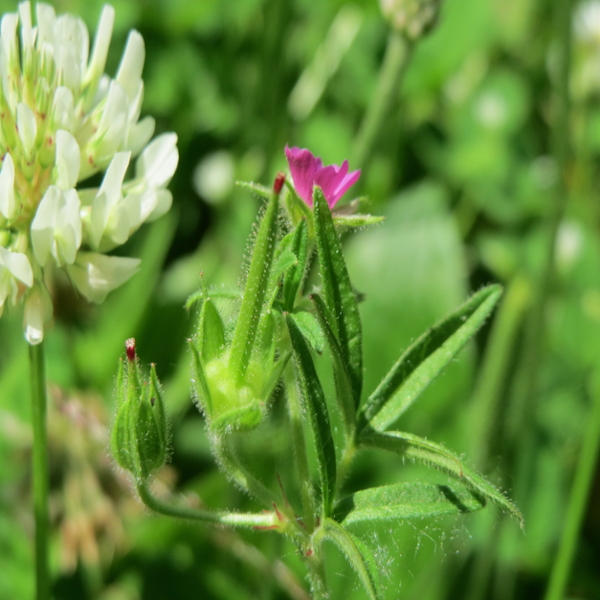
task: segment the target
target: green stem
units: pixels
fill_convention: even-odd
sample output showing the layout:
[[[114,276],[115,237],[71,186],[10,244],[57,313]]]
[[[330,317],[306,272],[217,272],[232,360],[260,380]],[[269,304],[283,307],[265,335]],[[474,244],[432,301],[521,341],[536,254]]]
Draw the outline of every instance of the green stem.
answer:
[[[551,574],[544,600],[562,600],[568,580],[576,549],[580,531],[586,508],[600,450],[600,369],[595,374],[590,390],[593,403],[592,409],[582,445],[568,507],[564,529],[557,556]]]
[[[278,528],[283,525],[276,513],[261,513],[257,514],[245,513],[216,512],[203,510],[182,506],[175,506],[165,502],[155,497],[150,490],[147,479],[139,482],[137,487],[140,498],[146,506],[155,512],[168,516],[184,519],[215,523],[236,527],[267,528]]]
[[[48,447],[47,438],[46,415],[47,400],[43,343],[29,346],[29,352],[31,375],[33,446],[33,487],[35,522],[36,596],[36,600],[50,600],[50,583],[48,559],[49,527],[48,495],[49,491]]]
[[[324,564],[321,558],[321,553],[320,550],[309,557],[305,556],[304,562],[307,568],[311,589],[312,600],[329,600],[330,596],[327,587]]]
[[[398,90],[401,79],[409,62],[410,46],[400,33],[392,31],[389,36],[383,62],[380,71],[376,89],[362,122],[355,140],[353,151],[353,164],[364,168],[370,158],[385,120],[389,114]]]
[[[279,202],[279,193],[274,191],[263,216],[257,234],[237,322],[231,346],[229,365],[238,385],[242,383],[245,377],[258,327],[259,319],[269,282],[271,267],[277,235],[277,225]]]
[[[301,406],[293,364],[289,363],[284,372],[284,383],[288,401],[288,410],[292,434],[292,441],[296,468],[301,488],[303,519],[308,531],[312,531],[315,526],[316,505],[312,490],[312,485],[303,426],[303,418]]]

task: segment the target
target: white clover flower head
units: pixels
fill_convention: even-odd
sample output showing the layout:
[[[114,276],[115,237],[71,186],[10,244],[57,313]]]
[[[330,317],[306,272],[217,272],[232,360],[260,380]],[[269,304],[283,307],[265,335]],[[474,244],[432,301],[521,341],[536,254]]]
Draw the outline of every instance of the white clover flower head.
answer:
[[[103,73],[114,23],[114,8],[105,5],[90,52],[89,33],[81,19],[69,14],[57,15],[52,5],[36,3],[34,26],[30,2],[21,2],[16,13],[3,15],[0,27],[0,316],[6,302],[25,305],[25,336],[32,345],[43,339],[43,325],[51,317],[51,301],[44,282],[45,270],[52,265],[66,270],[75,286],[88,300],[101,303],[109,292],[126,281],[137,269],[140,261],[103,254],[122,244],[146,221],[158,218],[170,208],[173,198],[166,188],[178,164],[177,136],[169,132],[152,140],[155,124],[151,116],[139,120],[144,88],[141,76],[145,55],[144,40],[137,31],[131,31],[115,78]],[[79,183],[105,171],[100,188],[86,188]],[[126,174],[135,160],[134,176],[128,179]]]

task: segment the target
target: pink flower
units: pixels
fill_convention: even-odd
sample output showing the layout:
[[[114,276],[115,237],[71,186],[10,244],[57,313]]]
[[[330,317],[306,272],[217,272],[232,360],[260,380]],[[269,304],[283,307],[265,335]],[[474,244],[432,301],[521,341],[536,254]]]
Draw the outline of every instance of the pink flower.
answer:
[[[361,171],[359,170],[348,173],[348,163],[346,159],[341,166],[335,165],[323,166],[321,159],[314,156],[309,150],[286,146],[285,151],[296,192],[309,206],[313,206],[313,189],[315,185],[321,188],[330,208],[332,208],[350,187],[359,179]]]

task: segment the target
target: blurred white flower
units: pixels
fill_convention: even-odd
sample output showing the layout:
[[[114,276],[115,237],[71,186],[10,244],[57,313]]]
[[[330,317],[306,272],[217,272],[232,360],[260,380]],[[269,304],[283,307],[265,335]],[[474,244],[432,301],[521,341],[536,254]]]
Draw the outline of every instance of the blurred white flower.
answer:
[[[53,7],[39,2],[35,8],[35,27],[29,2],[21,2],[17,13],[5,14],[0,24],[0,277],[0,315],[7,299],[13,304],[25,303],[25,335],[31,344],[42,341],[44,322],[51,317],[51,301],[44,282],[44,269],[52,264],[66,269],[78,290],[91,301],[102,302],[107,293],[127,280],[137,269],[140,261],[101,255],[123,243],[146,221],[161,216],[171,207],[172,197],[166,188],[179,162],[175,133],[163,134],[150,142],[155,129],[152,117],[140,118],[144,87],[141,77],[145,55],[144,40],[138,32],[131,31],[115,79],[103,73],[114,23],[114,8],[104,6],[92,48],[83,20],[68,14],[57,16]],[[99,189],[77,185],[94,174],[106,171]],[[135,158],[135,176],[127,181],[128,168]]]

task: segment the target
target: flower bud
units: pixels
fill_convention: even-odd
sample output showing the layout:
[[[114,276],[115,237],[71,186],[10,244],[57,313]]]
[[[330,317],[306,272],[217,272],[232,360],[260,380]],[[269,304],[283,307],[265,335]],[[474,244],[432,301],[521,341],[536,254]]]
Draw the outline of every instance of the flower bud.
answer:
[[[121,360],[117,380],[117,400],[119,404],[113,425],[110,442],[112,454],[119,465],[134,474],[137,479],[143,480],[148,478],[152,473],[163,465],[168,455],[169,437],[162,390],[153,364],[149,379],[143,379],[135,351],[135,340],[129,339],[126,343],[126,367]]]
[[[380,4],[382,12],[393,28],[411,40],[415,40],[427,33],[435,26],[439,12],[442,0],[380,0]]]

